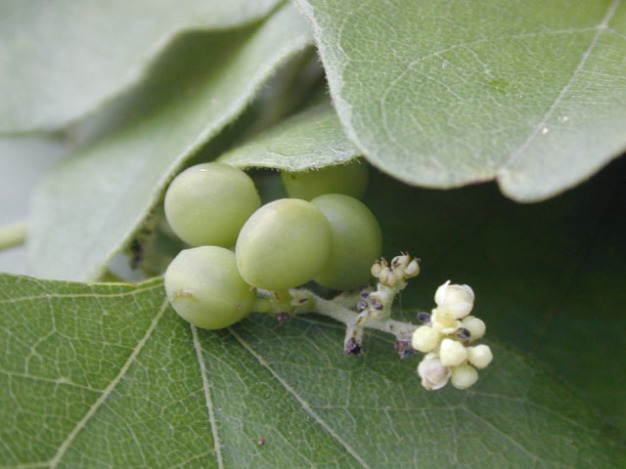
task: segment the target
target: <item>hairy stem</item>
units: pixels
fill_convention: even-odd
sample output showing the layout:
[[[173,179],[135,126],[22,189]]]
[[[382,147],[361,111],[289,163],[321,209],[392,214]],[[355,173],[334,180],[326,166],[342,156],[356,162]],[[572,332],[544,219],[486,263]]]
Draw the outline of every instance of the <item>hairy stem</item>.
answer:
[[[373,329],[392,334],[399,340],[407,340],[416,328],[413,324],[391,319],[384,320],[370,319],[366,322],[359,324],[359,314],[345,307],[339,302],[322,298],[309,291],[303,290],[298,290],[299,293],[308,297],[309,301],[305,310],[301,311],[303,313],[316,313],[333,319],[346,325],[350,330],[365,329]]]
[[[22,221],[0,228],[0,250],[7,249],[24,243],[26,238],[28,225],[26,221]]]

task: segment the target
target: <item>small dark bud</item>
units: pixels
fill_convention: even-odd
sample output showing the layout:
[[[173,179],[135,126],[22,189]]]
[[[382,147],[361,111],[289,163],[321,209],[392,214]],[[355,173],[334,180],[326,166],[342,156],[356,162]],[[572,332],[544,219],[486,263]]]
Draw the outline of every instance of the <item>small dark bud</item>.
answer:
[[[291,317],[288,313],[280,312],[282,313],[277,313],[275,317],[276,319],[279,323],[283,323],[288,322],[291,318]]]
[[[419,313],[417,317],[420,322],[425,323],[430,323],[430,314],[426,313]]]
[[[398,340],[394,343],[394,347],[399,354],[401,359],[407,358],[408,357],[412,355],[415,351],[412,347],[409,341],[399,340]]]
[[[132,255],[130,261],[130,266],[133,271],[139,268],[143,261],[144,249],[142,244],[139,239],[135,238],[131,241],[130,250]]]
[[[469,330],[465,328],[460,328],[457,330],[457,334],[460,338],[465,339],[469,339],[471,338],[471,334]]]
[[[363,301],[362,301],[358,303],[357,307],[357,311],[360,312],[366,309],[368,305],[367,306],[367,302]]]
[[[343,353],[347,356],[352,355],[360,355],[362,350],[361,351],[361,347],[354,338],[350,338],[345,344]]]
[[[367,299],[369,296],[369,292],[366,290],[362,290],[360,294],[361,298],[363,299]]]

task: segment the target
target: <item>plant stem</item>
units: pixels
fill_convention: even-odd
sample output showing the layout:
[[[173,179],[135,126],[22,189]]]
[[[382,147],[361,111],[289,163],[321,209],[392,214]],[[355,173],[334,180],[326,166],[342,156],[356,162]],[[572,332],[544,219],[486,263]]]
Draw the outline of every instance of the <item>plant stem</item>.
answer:
[[[20,221],[4,227],[0,228],[0,251],[6,249],[23,244],[26,238],[27,230],[28,225],[26,221]]]
[[[359,324],[359,314],[345,307],[339,302],[322,298],[309,291],[303,290],[298,291],[309,297],[309,303],[303,312],[310,313],[316,313],[333,319],[344,324],[351,329],[367,328],[377,330],[395,335],[398,340],[407,340],[418,326],[412,324],[391,319],[383,320],[379,320],[371,318],[363,323]]]

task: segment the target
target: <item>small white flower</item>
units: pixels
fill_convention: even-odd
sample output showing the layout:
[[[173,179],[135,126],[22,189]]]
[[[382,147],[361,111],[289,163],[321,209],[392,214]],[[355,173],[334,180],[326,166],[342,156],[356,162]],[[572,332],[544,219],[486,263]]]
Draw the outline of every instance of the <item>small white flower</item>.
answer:
[[[475,367],[479,369],[485,368],[490,364],[493,359],[493,355],[491,350],[488,345],[481,344],[481,345],[474,346],[468,347],[468,359],[471,364]]]
[[[413,348],[423,353],[428,353],[438,346],[441,340],[441,334],[435,329],[429,326],[419,326],[414,332],[412,336],[412,344]]]
[[[467,285],[450,284],[449,280],[437,289],[435,296],[435,302],[440,307],[445,307],[451,310],[455,318],[456,319],[460,319],[468,315],[472,311],[475,296],[472,288]]]
[[[439,331],[443,334],[452,334],[461,327],[461,321],[455,319],[453,312],[450,309],[441,307],[433,309],[430,320],[431,320],[432,327]]]
[[[478,374],[475,368],[466,364],[455,367],[452,369],[451,384],[458,389],[466,389],[470,387],[475,384],[478,378]]]
[[[486,326],[484,322],[480,319],[474,316],[466,316],[461,322],[462,327],[466,329],[470,332],[470,341],[476,340],[484,336],[486,331]]]
[[[439,354],[442,365],[450,367],[454,367],[459,365],[466,361],[468,357],[468,352],[466,347],[461,343],[446,337],[441,343]]]
[[[398,284],[402,281],[404,277],[402,271],[400,270],[391,270],[387,277],[386,282],[383,278],[383,283],[385,283],[390,286],[394,286]]]
[[[407,278],[412,277],[414,277],[418,275],[420,271],[420,267],[418,261],[414,259],[408,265],[404,271]]]
[[[445,386],[449,381],[451,374],[451,370],[447,367],[443,366],[437,354],[435,353],[428,353],[422,360],[418,366],[417,373],[422,378],[421,385],[427,390],[432,391],[437,390]]]
[[[379,274],[378,277],[381,282],[385,283],[387,279],[388,279],[391,272],[391,269],[386,265],[382,266]]]
[[[403,254],[404,255],[396,256],[392,259],[391,264],[394,269],[403,270],[407,267],[410,261],[411,260],[409,255]]]

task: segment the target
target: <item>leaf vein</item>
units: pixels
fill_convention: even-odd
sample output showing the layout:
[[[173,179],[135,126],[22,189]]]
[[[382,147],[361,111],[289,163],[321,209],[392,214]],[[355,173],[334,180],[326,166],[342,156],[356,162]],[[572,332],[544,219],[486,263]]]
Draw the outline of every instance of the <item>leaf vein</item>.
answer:
[[[72,430],[64,441],[60,446],[54,457],[50,460],[49,464],[51,468],[55,468],[59,463],[77,436],[99,409],[114,390],[128,371],[151,336],[163,314],[167,309],[169,302],[165,300],[146,332],[122,367],[119,373],[111,382],[85,415]]]
[[[58,299],[88,298],[92,299],[103,298],[121,298],[151,291],[155,289],[162,288],[162,279],[157,282],[149,282],[155,284],[140,288],[138,288],[133,290],[107,294],[103,293],[86,293],[48,294],[37,295],[15,298],[0,299],[0,304],[14,304],[23,302],[43,300]]]
[[[0,371],[5,374],[10,378],[15,378],[30,379],[34,381],[39,381],[51,383],[57,385],[65,385],[85,390],[96,393],[103,393],[104,390],[93,388],[92,387],[76,383],[64,377],[54,379],[46,377],[33,375],[28,373],[20,373],[3,370]]]
[[[198,363],[199,363],[205,400],[209,415],[209,419],[211,427],[214,442],[216,458],[217,458],[218,468],[223,469],[224,465],[223,456],[221,450],[221,443],[217,427],[217,422],[214,409],[213,400],[210,388],[210,383],[208,382],[206,365],[202,354],[202,350],[196,327],[190,324],[194,346],[196,352]]]
[[[620,0],[614,0],[608,9],[607,13],[596,28],[596,33],[593,37],[589,46],[583,54],[581,59],[568,81],[554,100],[546,113],[540,122],[535,126],[526,139],[516,150],[512,152],[508,160],[503,167],[509,166],[517,160],[526,149],[546,128],[547,123],[561,103],[564,97],[569,91],[572,84],[582,71],[587,61],[591,55],[601,35],[607,31],[609,22],[614,17],[621,2]]]
[[[276,372],[266,360],[259,354],[238,334],[231,328],[228,329],[233,336],[253,357],[257,359],[260,364],[267,369],[278,382],[284,387],[286,391],[294,397],[306,412],[340,444],[350,453],[355,460],[365,468],[370,469],[370,467],[364,459],[332,428],[320,417],[306,400]]]

